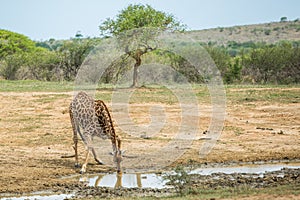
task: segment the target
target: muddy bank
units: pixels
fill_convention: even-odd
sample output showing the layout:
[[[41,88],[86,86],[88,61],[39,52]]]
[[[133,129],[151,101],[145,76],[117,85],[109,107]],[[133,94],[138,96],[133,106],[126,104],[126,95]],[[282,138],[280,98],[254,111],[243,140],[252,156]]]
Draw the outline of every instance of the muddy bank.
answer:
[[[294,169],[283,168],[283,169],[277,171],[264,173],[265,174],[247,173],[235,173],[231,174],[219,173],[214,173],[211,175],[200,175],[196,174],[191,176],[192,182],[192,186],[202,188],[200,187],[207,188],[211,188],[213,189],[221,187],[227,187],[248,186],[254,188],[273,187],[271,186],[290,184],[300,184],[300,168]]]

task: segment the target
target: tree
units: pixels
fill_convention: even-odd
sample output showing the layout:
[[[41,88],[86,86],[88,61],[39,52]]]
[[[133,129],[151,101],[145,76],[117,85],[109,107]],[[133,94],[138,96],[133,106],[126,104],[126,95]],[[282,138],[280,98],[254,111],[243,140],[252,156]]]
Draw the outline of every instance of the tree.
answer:
[[[287,17],[284,16],[280,18],[280,22],[286,22],[287,21]]]
[[[102,36],[117,36],[120,42],[120,46],[124,49],[124,53],[135,60],[133,76],[133,80],[132,87],[136,87],[137,85],[138,69],[142,61],[141,56],[156,49],[155,42],[152,41],[155,37],[155,30],[164,30],[168,29],[172,31],[184,31],[185,26],[176,20],[174,16],[161,11],[157,11],[149,5],[143,5],[139,4],[135,5],[131,4],[117,15],[115,19],[107,18],[99,27]],[[144,29],[138,29],[140,28],[146,28]]]
[[[74,79],[81,65],[86,57],[99,41],[98,40],[90,39],[82,39],[77,37],[71,40],[64,41],[63,45],[59,48],[59,52],[61,53],[62,57],[62,66],[64,75],[64,79],[69,80],[70,80]]]
[[[0,60],[1,60],[6,57],[6,56],[11,55],[18,53],[29,52],[34,50],[35,48],[35,43],[26,36],[21,34],[5,30],[0,30]]]
[[[64,42],[64,40],[56,40],[53,38],[50,39],[45,41],[38,41],[36,42],[36,46],[39,47],[45,48],[52,51],[56,51],[63,46]]]
[[[30,78],[44,80],[49,80],[51,75],[52,75],[50,70],[57,66],[58,61],[58,57],[55,52],[51,52],[44,48],[40,47],[36,47],[36,43],[28,38],[28,37],[21,34],[5,30],[0,30],[0,74],[3,78],[11,80],[18,79],[25,79]]]

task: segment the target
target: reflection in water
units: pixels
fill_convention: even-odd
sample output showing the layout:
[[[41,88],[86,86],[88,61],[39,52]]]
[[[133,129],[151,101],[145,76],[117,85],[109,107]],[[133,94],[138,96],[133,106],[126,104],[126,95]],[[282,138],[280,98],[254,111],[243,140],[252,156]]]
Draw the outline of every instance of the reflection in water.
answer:
[[[125,174],[119,173],[115,174],[116,173],[112,174],[89,175],[82,176],[79,181],[86,182],[88,186],[93,186],[110,187],[119,188],[117,187],[136,188],[134,187],[143,188],[156,188],[161,189],[167,186],[165,186],[166,181],[163,180],[161,176],[153,173],[149,174],[142,174],[138,173],[134,174]]]
[[[153,173],[144,174],[140,173],[127,173],[123,174],[108,174],[86,175],[80,176],[79,181],[86,182],[88,186],[95,186],[116,188],[120,187],[133,188],[137,187],[140,188],[155,188],[159,189],[166,188],[166,180],[163,180],[162,175]],[[190,171],[190,174],[210,175],[214,173],[223,173],[227,174],[238,173],[242,173],[263,174],[267,172],[277,171],[283,168],[300,168],[300,163],[279,163],[275,164],[263,164],[245,165],[221,167],[212,167],[200,168]],[[170,174],[174,173],[172,170]]]

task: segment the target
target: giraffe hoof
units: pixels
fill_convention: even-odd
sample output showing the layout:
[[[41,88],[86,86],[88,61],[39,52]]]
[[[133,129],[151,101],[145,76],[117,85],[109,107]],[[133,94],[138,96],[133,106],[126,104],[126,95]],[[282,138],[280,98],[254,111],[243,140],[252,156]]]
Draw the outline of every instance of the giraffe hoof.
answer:
[[[76,163],[75,166],[75,168],[80,168],[81,167],[79,163]]]
[[[82,168],[79,173],[82,174],[84,174],[86,171],[86,169],[84,168]]]
[[[100,160],[96,159],[94,160],[100,165],[104,165],[104,162]]]
[[[86,171],[86,169],[87,165],[85,164],[84,163],[80,171],[80,174],[84,174]]]

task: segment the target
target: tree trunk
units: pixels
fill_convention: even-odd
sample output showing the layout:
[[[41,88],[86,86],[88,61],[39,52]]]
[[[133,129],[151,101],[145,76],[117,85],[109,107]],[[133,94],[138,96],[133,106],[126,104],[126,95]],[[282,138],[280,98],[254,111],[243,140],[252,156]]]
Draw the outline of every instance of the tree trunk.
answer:
[[[133,88],[137,87],[138,81],[138,68],[141,64],[141,60],[140,56],[138,56],[135,58],[136,62],[134,66],[133,77],[133,82],[131,86],[131,88]]]

